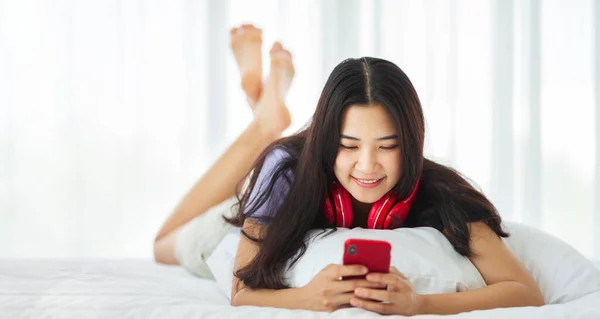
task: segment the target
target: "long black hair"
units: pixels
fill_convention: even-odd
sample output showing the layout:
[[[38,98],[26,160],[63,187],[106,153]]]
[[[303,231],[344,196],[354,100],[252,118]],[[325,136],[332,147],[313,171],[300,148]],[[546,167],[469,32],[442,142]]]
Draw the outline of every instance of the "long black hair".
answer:
[[[419,188],[407,219],[401,227],[430,226],[443,232],[459,254],[469,257],[473,255],[469,245],[470,234],[468,222],[483,221],[499,236],[507,237],[501,226],[501,219],[493,204],[454,170],[424,158],[423,153],[425,130],[423,112],[417,93],[408,77],[397,65],[382,59],[366,57],[358,59],[347,59],[335,67],[325,84],[310,124],[298,133],[274,142],[264,150],[246,179],[245,187],[238,185],[239,210],[237,216],[226,221],[240,228],[273,194],[282,188],[280,183],[286,183],[289,190],[280,206],[272,213],[262,217],[269,225],[259,238],[253,238],[260,247],[255,257],[249,264],[234,273],[249,288],[281,289],[287,287],[282,274],[303,255],[307,248],[305,240],[308,232],[313,229],[330,229],[336,226],[326,222],[322,209],[325,196],[329,196],[329,187],[335,179],[333,167],[339,149],[342,111],[350,105],[381,105],[390,113],[398,131],[398,142],[402,158],[402,176],[395,188],[399,198],[407,198],[420,178]],[[276,147],[283,150],[290,155],[277,163],[265,187],[260,187],[260,194],[252,201],[250,195],[257,187],[257,178],[266,158]]]

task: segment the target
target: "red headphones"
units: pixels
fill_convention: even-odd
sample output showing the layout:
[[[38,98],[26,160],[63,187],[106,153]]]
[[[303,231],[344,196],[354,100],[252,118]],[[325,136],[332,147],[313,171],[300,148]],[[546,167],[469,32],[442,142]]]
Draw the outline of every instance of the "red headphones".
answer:
[[[368,218],[368,228],[373,229],[390,229],[398,227],[398,220],[404,222],[408,215],[411,206],[414,201],[419,184],[418,180],[415,187],[409,196],[404,201],[397,201],[396,194],[393,189],[373,204],[370,210]],[[324,209],[325,217],[329,223],[334,223],[334,213],[336,218],[336,226],[341,227],[350,228],[352,224],[353,218],[351,196],[343,186],[337,182],[334,182],[331,189],[331,193],[333,197],[335,205],[335,212],[328,197],[325,198]]]

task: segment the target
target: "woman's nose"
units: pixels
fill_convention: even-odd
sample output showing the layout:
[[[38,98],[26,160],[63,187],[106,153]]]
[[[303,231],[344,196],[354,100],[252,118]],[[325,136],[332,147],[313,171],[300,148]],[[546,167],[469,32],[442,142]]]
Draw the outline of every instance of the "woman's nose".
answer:
[[[361,172],[367,174],[376,172],[375,171],[375,169],[377,164],[377,160],[375,155],[372,151],[364,150],[366,151],[361,152],[359,156],[358,160],[356,164],[356,168]]]

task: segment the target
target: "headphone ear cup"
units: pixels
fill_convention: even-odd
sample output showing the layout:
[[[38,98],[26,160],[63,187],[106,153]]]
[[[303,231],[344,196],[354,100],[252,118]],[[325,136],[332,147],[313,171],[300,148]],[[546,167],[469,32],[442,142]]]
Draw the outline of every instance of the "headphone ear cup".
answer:
[[[386,229],[391,229],[399,227],[407,218],[410,211],[411,206],[415,199],[416,195],[420,182],[420,180],[418,180],[413,190],[409,196],[405,200],[397,202],[397,201],[396,194],[392,192],[390,196],[390,200],[392,203],[393,207],[389,208],[389,212],[385,216],[382,227]]]
[[[327,193],[325,196],[323,207],[323,211],[326,219],[329,224],[330,222],[330,224],[334,222],[334,209],[331,202],[329,197]]]
[[[391,207],[389,213],[386,215],[383,226],[386,229],[393,229],[399,227],[406,219],[410,210],[411,205],[403,201],[402,201]]]
[[[368,220],[368,227],[372,229],[383,229],[385,226],[385,224],[390,224],[385,222],[388,218],[388,213],[396,200],[393,190],[387,194],[373,204],[369,213]]]
[[[336,226],[341,227],[350,228],[352,224],[353,220],[352,204],[351,197],[347,190],[342,186],[338,183],[334,183],[332,187],[332,193],[336,207],[336,217],[337,219]]]

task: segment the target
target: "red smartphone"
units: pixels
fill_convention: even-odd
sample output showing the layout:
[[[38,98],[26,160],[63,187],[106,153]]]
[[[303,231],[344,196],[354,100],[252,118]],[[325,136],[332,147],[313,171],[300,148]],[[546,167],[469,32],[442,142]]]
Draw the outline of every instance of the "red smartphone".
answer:
[[[345,241],[344,246],[343,265],[355,265],[357,264],[366,266],[369,273],[388,273],[389,271],[391,259],[391,244],[386,241],[366,239],[354,239],[352,238]],[[346,277],[342,279],[360,278],[364,278],[364,276],[359,277]]]

